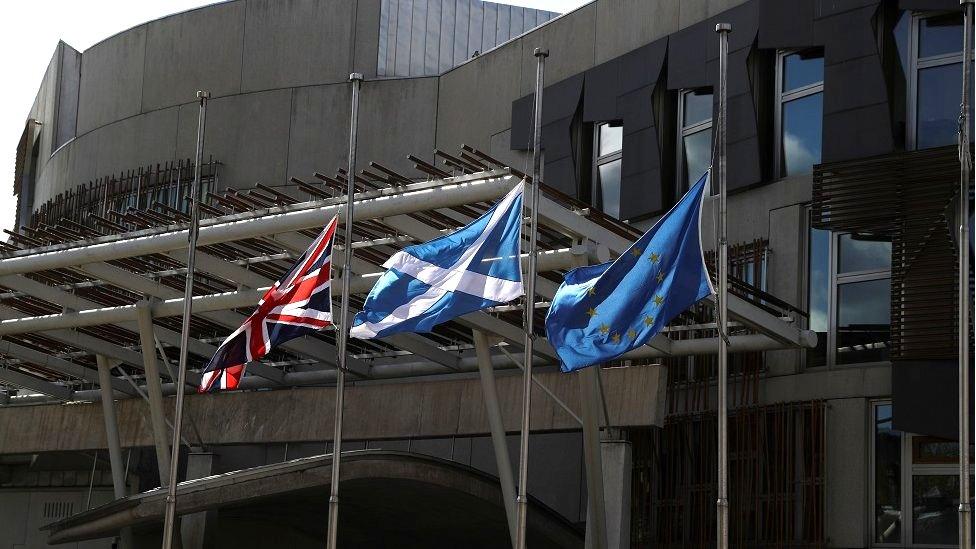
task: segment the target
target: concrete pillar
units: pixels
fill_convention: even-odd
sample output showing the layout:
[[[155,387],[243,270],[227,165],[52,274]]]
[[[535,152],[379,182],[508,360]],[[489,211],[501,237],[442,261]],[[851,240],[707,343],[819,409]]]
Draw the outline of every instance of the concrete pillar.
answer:
[[[111,365],[108,359],[102,355],[96,355],[96,359],[107,442],[113,486],[113,492],[115,499],[126,497],[125,480],[125,466],[122,460],[122,456],[112,384]],[[123,528],[121,532],[121,542],[120,549],[133,549],[132,528]]]
[[[181,517],[181,535],[183,543],[183,549],[202,549],[216,546],[215,545],[217,510],[213,509],[192,514]],[[195,449],[188,454],[186,476],[187,480],[210,476],[213,472],[214,454],[199,449]]]
[[[473,338],[476,352],[482,391],[490,428],[497,468],[513,547],[516,543],[516,527],[515,486],[512,467],[510,461],[503,421],[496,388],[494,374],[491,361],[489,341],[486,334],[477,330],[473,330]]]
[[[150,414],[161,486],[165,486],[169,478],[170,456],[166,423],[163,406],[163,398],[157,358],[156,357],[154,332],[150,304],[144,300],[137,304],[138,322],[150,411]]]
[[[603,440],[601,444],[601,454],[604,474],[603,479],[605,499],[607,542],[608,549],[630,549],[632,457],[632,448],[630,442],[625,440]]]
[[[602,410],[599,378],[600,370],[598,365],[582,369],[578,374],[583,425],[583,446],[585,473],[587,492],[587,514],[585,544],[586,549],[603,549],[607,547],[606,512],[604,501],[604,477],[600,437],[600,417]]]

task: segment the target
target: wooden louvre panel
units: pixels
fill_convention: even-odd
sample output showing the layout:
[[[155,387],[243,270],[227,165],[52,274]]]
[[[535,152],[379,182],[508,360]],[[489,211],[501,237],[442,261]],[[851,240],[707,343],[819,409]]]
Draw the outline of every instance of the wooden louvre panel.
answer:
[[[896,360],[922,360],[953,359],[957,357],[957,301],[958,253],[953,235],[955,201],[959,183],[959,164],[957,147],[949,146],[814,166],[812,224],[820,229],[890,235],[892,242],[891,292],[891,359]]]

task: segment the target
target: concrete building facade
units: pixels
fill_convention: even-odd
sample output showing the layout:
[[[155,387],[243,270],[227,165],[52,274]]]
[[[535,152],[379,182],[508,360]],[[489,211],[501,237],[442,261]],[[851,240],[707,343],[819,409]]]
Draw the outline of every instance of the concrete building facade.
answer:
[[[106,39],[82,53],[59,43],[27,120],[17,164],[18,221],[26,238],[64,218],[79,223],[118,194],[136,209],[149,207],[162,196],[140,182],[166,165],[192,157],[197,123],[196,90],[210,90],[205,155],[211,159],[212,193],[261,185],[301,200],[313,198],[298,183],[346,163],[350,72],[364,73],[357,156],[406,174],[420,162],[441,166],[445,152],[466,144],[517,170],[528,172],[536,47],[548,48],[543,119],[544,183],[571,199],[582,216],[595,209],[638,229],[647,229],[710,164],[718,49],[715,22],[731,22],[729,85],[729,232],[735,292],[784,313],[795,326],[818,333],[817,348],[742,352],[732,355],[732,506],[734,546],[860,547],[954,547],[958,504],[957,443],[953,284],[939,286],[915,257],[931,257],[938,272],[958,273],[951,214],[956,119],[961,88],[962,18],[956,0],[596,0],[564,16],[466,0],[233,0],[145,23]],[[705,547],[714,539],[714,357],[700,355],[622,364],[602,371],[608,413],[604,439],[624,441],[628,450],[603,446],[629,519],[614,529],[620,547]],[[493,475],[498,473],[477,385],[467,374],[451,374],[432,382],[364,383],[353,391],[349,448],[406,451],[434,456]],[[32,500],[63,485],[97,503],[111,485],[96,457],[107,448],[98,404],[40,404],[11,386],[6,406],[0,407],[0,503],[34,514]],[[219,457],[209,472],[225,472],[329,452],[330,421],[276,426],[272,411],[295,405],[308,417],[330,408],[330,387],[295,389],[295,404],[283,390],[190,398],[200,444]],[[571,415],[548,401],[534,416],[530,493],[582,537],[588,512],[581,432]],[[132,449],[131,492],[158,486],[145,404],[135,398],[119,405],[122,445]],[[517,462],[517,378],[501,373],[500,387],[513,462]],[[572,410],[580,409],[577,380],[552,371],[545,378]],[[673,325],[670,334],[706,332],[711,313],[697,309]],[[41,546],[37,532],[12,534],[10,547]],[[220,429],[211,418],[241,418],[251,429]],[[42,507],[46,523],[78,511]],[[713,235],[713,208],[707,203],[702,234]],[[14,532],[19,519],[0,523],[0,532]],[[110,219],[127,229],[141,228],[120,217]],[[89,466],[88,486],[76,474]],[[10,287],[0,299],[17,299]]]

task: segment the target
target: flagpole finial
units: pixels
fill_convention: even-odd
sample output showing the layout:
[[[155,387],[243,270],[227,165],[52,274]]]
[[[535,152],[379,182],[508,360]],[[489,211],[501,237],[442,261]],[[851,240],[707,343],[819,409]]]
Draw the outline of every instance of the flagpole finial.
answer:
[[[211,95],[209,91],[202,90],[198,90],[196,93],[196,97],[199,99],[210,99]]]
[[[349,81],[352,82],[359,81],[363,81],[364,77],[362,73],[354,72],[349,75]]]
[[[732,25],[729,23],[718,23],[715,27],[715,31],[719,33],[724,32],[731,32],[732,30]]]
[[[549,55],[549,49],[539,48],[538,47],[534,49],[534,54],[532,54],[536,57],[548,57]]]

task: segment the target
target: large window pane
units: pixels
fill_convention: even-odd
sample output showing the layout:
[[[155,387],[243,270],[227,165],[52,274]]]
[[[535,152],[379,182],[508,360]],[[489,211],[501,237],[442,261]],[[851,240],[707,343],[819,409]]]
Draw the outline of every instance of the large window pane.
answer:
[[[930,57],[961,52],[963,40],[963,22],[961,13],[929,17],[920,20],[919,27],[919,58],[923,59]]]
[[[918,70],[917,113],[917,148],[927,148],[955,144],[957,140],[957,135],[959,108],[962,87],[961,82],[961,63],[955,63]]]
[[[955,475],[914,475],[912,486],[912,522],[913,544],[935,544],[956,545],[958,541],[959,478]]]
[[[698,180],[711,164],[712,132],[710,128],[683,137],[683,172],[685,175],[685,186],[683,190],[686,190]]]
[[[826,357],[829,314],[829,287],[830,283],[829,258],[830,231],[811,228],[810,232],[809,249],[808,307],[809,313],[809,329],[816,332],[818,337],[817,348],[807,350],[807,367],[826,366]]]
[[[892,405],[878,405],[875,409],[875,536],[875,543],[900,543],[901,537],[901,433],[892,429]]]
[[[890,269],[891,261],[891,242],[874,240],[869,237],[859,237],[855,235],[846,234],[839,237],[839,273],[849,273],[853,272]]]
[[[598,171],[600,189],[601,207],[602,211],[607,214],[614,217],[619,217],[620,213],[620,192],[621,170],[621,160],[615,160],[615,161],[600,165]]]
[[[711,91],[691,91],[684,95],[683,127],[688,127],[711,119],[713,110],[713,96]]]
[[[601,124],[599,127],[599,156],[603,156],[617,152],[622,149],[622,126],[613,127],[608,124]]]
[[[783,60],[784,67],[783,74],[783,94],[787,92],[822,82],[824,73],[823,54],[822,49],[813,49],[786,55]]]
[[[813,165],[821,162],[822,127],[822,92],[784,103],[782,115],[782,175],[791,175],[811,172]]]
[[[837,346],[836,363],[841,364],[882,361],[887,359],[890,336],[890,279],[880,279],[867,281],[839,284],[837,288]]]

